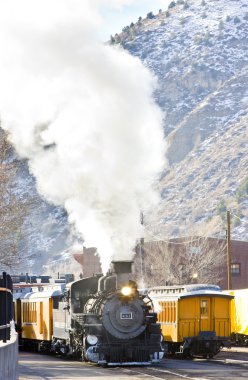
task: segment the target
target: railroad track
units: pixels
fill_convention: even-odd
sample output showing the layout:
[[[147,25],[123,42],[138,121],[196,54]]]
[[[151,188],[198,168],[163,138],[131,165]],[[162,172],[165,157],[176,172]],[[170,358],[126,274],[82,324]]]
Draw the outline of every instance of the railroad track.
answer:
[[[151,378],[155,379],[172,380],[180,379],[197,380],[205,380],[216,379],[220,380],[237,379],[248,379],[248,356],[246,361],[242,360],[229,359],[225,358],[217,359],[208,359],[210,360],[202,359],[189,360],[179,359],[165,359],[160,365],[152,367],[145,367],[121,369],[121,373],[125,373],[134,378],[138,376],[143,376],[147,379]]]
[[[205,359],[186,360],[170,359],[164,359],[158,366],[148,367],[122,367],[104,368],[91,364],[66,360],[52,356],[42,355],[31,353],[20,353],[19,362],[19,380],[40,380],[44,379],[48,380],[53,379],[61,380],[86,379],[96,380],[100,379],[117,380],[147,380],[151,379],[176,380],[184,379],[193,380],[210,380],[214,379],[219,380],[248,379],[248,361],[242,364],[238,361],[227,362],[229,359],[225,358],[205,360]]]

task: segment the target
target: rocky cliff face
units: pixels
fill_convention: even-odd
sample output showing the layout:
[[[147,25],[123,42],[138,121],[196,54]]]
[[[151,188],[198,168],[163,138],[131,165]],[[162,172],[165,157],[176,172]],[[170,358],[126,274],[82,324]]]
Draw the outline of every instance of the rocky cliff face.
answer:
[[[247,171],[248,163],[247,153],[248,89],[248,6],[247,0],[205,0],[178,0],[154,17],[141,20],[112,39],[112,43],[120,43],[134,55],[140,58],[154,73],[158,79],[158,88],[155,94],[158,103],[165,112],[164,130],[169,144],[167,155],[169,165],[160,184],[163,200],[161,206],[153,220],[154,231],[161,237],[196,232],[211,235],[225,235],[225,209],[229,207],[232,217],[232,237],[243,240],[248,239],[247,225],[248,221],[247,205],[248,201]],[[242,197],[237,196],[242,191]]]
[[[22,229],[22,236],[19,248],[23,259],[19,267],[11,268],[11,273],[27,272],[41,275],[44,271],[43,266],[52,258],[54,258],[67,248],[71,243],[71,235],[67,220],[67,216],[64,210],[48,203],[37,193],[35,180],[29,173],[26,161],[18,160],[18,169],[16,178],[13,184],[13,190],[17,196],[27,201],[30,205],[28,215]],[[59,270],[58,267],[55,272]]]
[[[160,184],[162,199],[160,207],[150,215],[149,224],[150,238],[162,238],[192,234],[204,234],[210,236],[225,236],[225,209],[230,208],[232,217],[232,238],[248,241],[248,153],[248,5],[247,0],[180,0],[171,3],[169,9],[160,12],[154,17],[143,19],[129,27],[124,28],[124,32],[113,37],[112,44],[120,44],[132,54],[140,58],[154,73],[158,79],[158,88],[154,95],[158,103],[165,112],[164,132],[168,142],[168,165],[163,174]],[[28,173],[26,165],[22,162],[16,184],[16,191],[22,196],[35,197],[37,201],[25,225],[27,233],[22,249],[25,256],[30,257],[29,265],[21,269],[40,273],[44,264],[49,268],[48,258],[56,262],[61,257],[60,253],[70,245],[70,234],[65,213],[60,209],[48,204],[36,194],[34,179]]]

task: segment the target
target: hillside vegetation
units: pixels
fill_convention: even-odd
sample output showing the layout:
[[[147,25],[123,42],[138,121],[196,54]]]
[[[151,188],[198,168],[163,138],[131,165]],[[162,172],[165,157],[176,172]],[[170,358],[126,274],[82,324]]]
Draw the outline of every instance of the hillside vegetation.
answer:
[[[160,10],[156,16],[149,12],[146,18],[142,18],[123,28],[122,32],[111,37],[110,44],[121,45],[133,55],[140,58],[147,67],[158,77],[158,87],[154,94],[157,102],[164,111],[164,133],[168,142],[167,158],[168,164],[159,183],[162,199],[160,206],[144,217],[147,228],[146,240],[165,239],[184,235],[225,237],[226,223],[226,210],[230,209],[232,218],[231,235],[233,239],[248,240],[248,104],[248,0],[179,0],[172,1],[168,9]],[[49,204],[37,194],[35,187],[35,179],[28,173],[26,162],[18,159],[15,179],[11,188],[17,197],[31,204],[28,215],[23,222],[20,234],[24,237],[19,248],[28,261],[20,270],[40,273],[44,265],[50,266],[49,259],[56,263],[61,257],[61,252],[70,246],[74,240],[68,226],[66,213],[61,209]]]
[[[232,217],[232,239],[248,240],[248,193],[247,189],[248,145],[247,125],[248,117],[248,4],[246,0],[191,0],[187,1],[179,0],[171,3],[167,10],[160,10],[156,16],[149,12],[146,19],[141,19],[127,27],[123,28],[123,32],[112,37],[112,44],[120,44],[132,54],[140,58],[158,77],[158,88],[155,94],[156,100],[165,112],[164,132],[169,144],[167,155],[169,164],[161,181],[162,204],[157,213],[153,213],[150,228],[157,237],[185,235],[191,233],[206,234],[212,236],[225,236],[225,210],[230,209]]]

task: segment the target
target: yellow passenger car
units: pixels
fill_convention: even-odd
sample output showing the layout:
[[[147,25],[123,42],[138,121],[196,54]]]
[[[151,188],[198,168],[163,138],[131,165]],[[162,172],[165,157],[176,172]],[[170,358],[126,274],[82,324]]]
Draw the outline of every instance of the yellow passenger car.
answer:
[[[158,314],[158,320],[161,326],[165,347],[170,353],[180,353],[186,356],[198,356],[211,357],[218,353],[221,346],[230,346],[231,320],[231,301],[234,296],[227,294],[223,294],[218,286],[210,285],[200,285],[187,285],[173,286],[155,287],[148,290],[148,296],[152,299],[155,309]]]
[[[223,292],[228,293],[234,297],[231,303],[231,335],[233,343],[244,345],[248,345],[248,289],[242,289],[238,290],[233,290]]]
[[[61,290],[56,290],[52,289],[48,291],[32,292],[20,295],[16,294],[15,297],[15,319],[17,330],[19,333],[19,341],[21,346],[27,346],[35,348],[39,350],[45,350],[47,345],[48,347],[52,339],[53,329],[53,323],[52,316],[53,304],[61,294]]]

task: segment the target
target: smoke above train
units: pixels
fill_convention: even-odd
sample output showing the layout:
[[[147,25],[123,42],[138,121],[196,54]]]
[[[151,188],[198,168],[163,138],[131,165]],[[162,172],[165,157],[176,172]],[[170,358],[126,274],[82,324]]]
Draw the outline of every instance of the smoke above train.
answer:
[[[11,0],[7,2],[0,0],[0,39],[1,43],[0,72],[0,98],[2,127],[10,132],[11,139],[21,157],[28,159],[30,171],[36,178],[38,190],[49,202],[65,207],[69,221],[75,228],[78,234],[84,238],[86,246],[96,246],[100,255],[103,271],[107,271],[111,259],[130,259],[135,242],[141,235],[139,212],[159,200],[154,186],[164,165],[165,146],[161,127],[163,115],[152,97],[157,81],[137,58],[132,57],[119,47],[113,47],[100,43],[97,36],[97,29],[100,24],[99,4],[105,2],[73,0],[35,0]]]

